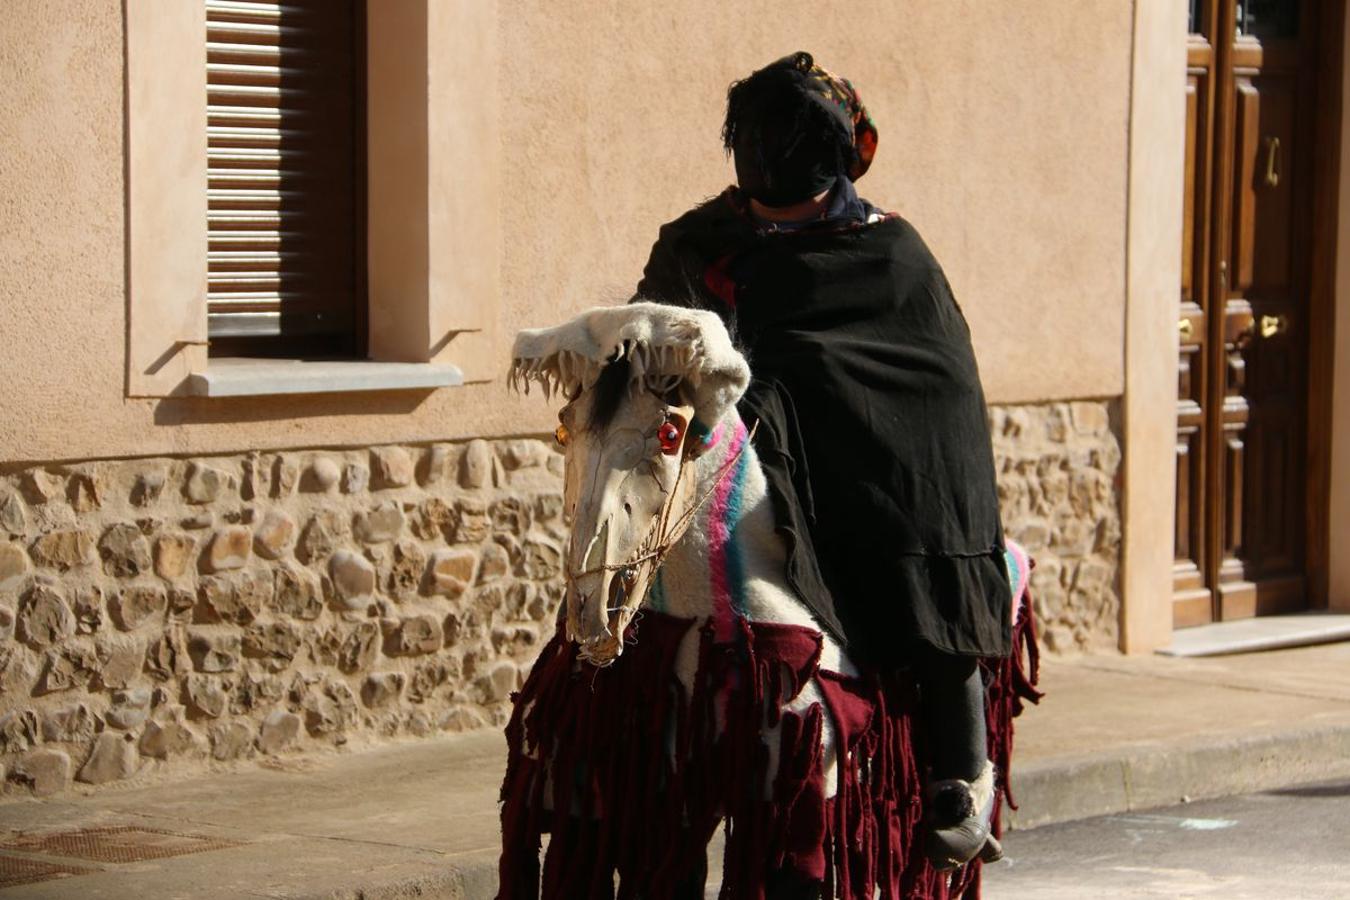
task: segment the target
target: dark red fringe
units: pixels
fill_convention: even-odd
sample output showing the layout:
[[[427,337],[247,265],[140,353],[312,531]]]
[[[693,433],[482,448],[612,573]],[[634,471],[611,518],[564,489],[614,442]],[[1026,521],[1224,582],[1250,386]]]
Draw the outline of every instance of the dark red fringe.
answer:
[[[721,899],[765,898],[765,880],[778,871],[823,883],[822,897],[870,900],[879,887],[882,900],[975,900],[979,895],[979,863],[950,874],[936,872],[926,861],[922,848],[923,746],[916,689],[907,676],[849,678],[818,669],[822,636],[809,628],[743,621],[733,641],[717,641],[710,625],[700,630],[699,665],[690,703],[675,673],[675,653],[694,621],[648,611],[641,620],[638,639],[611,668],[599,670],[577,660],[574,646],[558,633],[543,651],[518,695],[506,733],[510,751],[502,793],[502,848],[499,897],[553,900],[612,898],[620,899],[672,900],[700,894],[706,847],[720,821],[726,824]],[[990,749],[1006,797],[1015,717],[1027,701],[1035,702],[1038,661],[1030,601],[1025,596],[1014,631],[1014,655],[985,662]],[[826,801],[820,733],[828,712],[850,763],[840,761],[836,796]],[[768,801],[764,795],[770,755],[760,732],[762,721],[781,723],[780,762]],[[826,699],[799,714],[781,710],[814,675]],[[538,858],[544,833],[552,836],[540,870]]]

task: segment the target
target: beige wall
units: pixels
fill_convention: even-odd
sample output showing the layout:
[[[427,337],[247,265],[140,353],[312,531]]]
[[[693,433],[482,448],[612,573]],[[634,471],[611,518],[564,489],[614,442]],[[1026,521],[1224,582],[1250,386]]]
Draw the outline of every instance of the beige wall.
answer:
[[[367,125],[369,352],[373,360],[455,363],[471,382],[497,378],[502,368],[497,331],[498,305],[485,299],[501,296],[501,110],[495,102],[482,102],[497,93],[497,5],[495,0],[383,0],[367,28],[367,92],[370,99]]]
[[[126,5],[125,48],[126,248],[127,396],[156,397],[182,392],[187,378],[206,365],[208,356],[207,261],[201,249],[208,241],[207,194],[200,188],[207,180],[207,111],[201,100],[206,90],[206,49],[199,37],[205,30],[205,5],[164,0],[144,0]]]
[[[501,109],[502,211],[501,296],[483,296],[486,327],[503,335],[589,305],[621,299],[634,283],[659,223],[720,188],[732,177],[716,141],[726,83],[780,54],[803,47],[857,82],[881,129],[882,147],[862,193],[914,220],[944,263],[971,321],[992,402],[1119,396],[1124,387],[1125,266],[1131,7],[1117,0],[1029,5],[974,2],[841,4],[835,14],[805,0],[724,4],[701,0],[670,6],[641,3],[501,3],[496,42],[502,48],[498,72],[484,74],[482,99]],[[437,392],[233,400],[127,399],[123,9],[117,0],[14,0],[0,29],[0,260],[0,378],[0,461],[37,460],[315,445],[351,445],[537,431],[549,427],[550,412],[538,401],[509,399],[499,381]]]
[[[1176,414],[1177,306],[1180,277],[1184,152],[1185,6],[1172,0],[1139,0],[1135,3],[1134,80],[1131,100],[1125,357],[1123,533],[1121,649],[1134,653],[1147,652],[1170,643],[1172,630],[1172,571],[1174,552]]]
[[[1334,609],[1350,611],[1350,553],[1345,552],[1350,546],[1350,114],[1343,108],[1341,121],[1339,221],[1335,291],[1335,319],[1332,432],[1329,540],[1329,605]],[[1350,100],[1350,57],[1347,58],[1344,74],[1342,101]],[[1350,49],[1350,17],[1347,17],[1345,47]]]
[[[111,427],[115,447],[129,444],[123,403],[125,346],[124,241],[122,110],[123,58],[120,3],[75,5],[61,0],[26,0],[8,6],[0,31],[0,297],[0,458],[65,455],[63,445],[92,449]]]

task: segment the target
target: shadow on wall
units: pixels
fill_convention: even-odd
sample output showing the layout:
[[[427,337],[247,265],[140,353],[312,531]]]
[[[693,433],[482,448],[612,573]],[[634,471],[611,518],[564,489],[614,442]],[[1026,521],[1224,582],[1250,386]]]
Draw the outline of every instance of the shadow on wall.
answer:
[[[159,426],[266,422],[318,417],[404,415],[415,412],[433,393],[433,389],[321,394],[259,396],[230,398],[171,397],[158,402],[154,410],[154,423]]]

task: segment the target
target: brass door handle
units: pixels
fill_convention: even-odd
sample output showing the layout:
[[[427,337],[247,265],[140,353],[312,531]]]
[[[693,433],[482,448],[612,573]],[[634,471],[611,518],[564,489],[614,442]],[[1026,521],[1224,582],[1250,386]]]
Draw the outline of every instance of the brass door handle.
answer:
[[[1267,136],[1264,142],[1267,150],[1266,169],[1264,179],[1266,186],[1273,188],[1278,186],[1280,179],[1279,159],[1280,151],[1280,141],[1278,137]]]
[[[1288,318],[1282,314],[1273,316],[1267,315],[1261,315],[1259,329],[1262,338],[1269,338],[1288,331]]]
[[[1178,330],[1180,337],[1183,341],[1190,340],[1194,333],[1194,327],[1192,321],[1188,318],[1181,318],[1178,323]]]

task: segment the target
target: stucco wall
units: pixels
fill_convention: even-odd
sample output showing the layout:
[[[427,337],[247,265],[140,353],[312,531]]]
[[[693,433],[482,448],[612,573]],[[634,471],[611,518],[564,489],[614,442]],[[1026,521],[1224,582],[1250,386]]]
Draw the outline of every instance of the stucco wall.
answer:
[[[149,410],[123,409],[120,357],[124,356],[122,107],[123,55],[120,3],[71,3],[54,0],[25,0],[8,6],[0,30],[0,205],[0,344],[4,345],[0,365],[0,458],[63,455],[63,445],[96,455],[101,431],[116,444],[128,446],[133,414],[145,423]]]
[[[726,83],[784,52],[804,47],[858,83],[882,130],[881,150],[862,191],[914,220],[944,263],[971,322],[992,402],[1116,396],[1122,393],[1126,169],[1131,4],[1109,1],[1036,5],[966,2],[841,5],[833,15],[815,2],[717,4],[700,0],[671,7],[644,3],[501,3],[497,37],[503,49],[499,96],[484,96],[502,107],[505,245],[501,297],[483,297],[504,334],[591,304],[621,299],[635,280],[659,224],[731,180],[716,139]],[[541,403],[509,399],[499,382],[435,392],[218,401],[125,399],[126,326],[122,4],[116,0],[14,0],[0,36],[0,180],[0,330],[6,351],[0,358],[0,460],[42,460],[450,439],[546,430],[550,413]]]
[[[1184,147],[1186,37],[1185,6],[1170,0],[1138,0],[1135,4],[1134,83],[1131,95],[1127,245],[1124,428],[1125,458],[1122,500],[1124,527],[1121,568],[1123,599],[1120,648],[1131,653],[1147,653],[1171,642],[1175,501],[1177,313],[1177,294],[1180,283]]]

